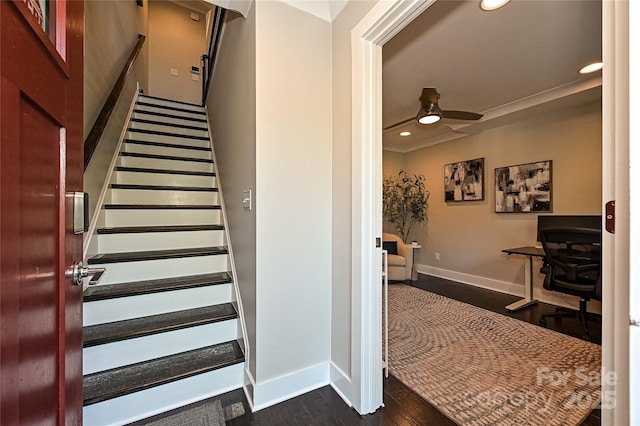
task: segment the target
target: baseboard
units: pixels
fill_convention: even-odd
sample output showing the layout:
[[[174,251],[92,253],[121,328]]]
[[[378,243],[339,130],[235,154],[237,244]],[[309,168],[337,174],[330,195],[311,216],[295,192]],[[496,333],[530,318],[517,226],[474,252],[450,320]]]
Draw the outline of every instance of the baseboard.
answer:
[[[344,401],[351,408],[353,405],[351,396],[353,392],[353,384],[349,376],[344,372],[337,366],[332,362],[330,362],[330,385],[334,390]]]
[[[316,365],[262,382],[258,383],[253,383],[253,411],[257,411],[287,400],[329,384],[329,361]]]
[[[421,264],[416,264],[415,266],[418,273],[429,275],[454,281],[486,289],[516,296],[523,296],[524,292],[524,285],[497,280],[444,269]],[[560,293],[550,292],[538,287],[534,285],[533,293],[535,300],[554,305],[578,310],[579,304],[579,298],[568,295],[561,295]],[[597,301],[592,301],[588,303],[588,311],[597,314],[601,314],[601,303]]]

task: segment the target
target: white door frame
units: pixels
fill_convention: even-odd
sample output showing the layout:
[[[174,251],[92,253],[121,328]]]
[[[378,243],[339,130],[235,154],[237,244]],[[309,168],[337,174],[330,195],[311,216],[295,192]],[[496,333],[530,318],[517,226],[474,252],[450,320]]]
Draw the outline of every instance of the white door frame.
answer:
[[[630,367],[629,400],[630,418],[629,424],[640,424],[640,408],[638,404],[638,396],[640,392],[640,365],[637,360],[640,359],[640,326],[631,326],[630,337],[630,359],[636,362],[629,362]],[[637,25],[629,29],[629,91],[630,95],[629,104],[629,117],[638,117],[640,113],[640,81],[637,77],[640,72],[640,54],[638,50],[640,43],[640,29]],[[637,185],[630,185],[630,259],[638,259],[640,255],[640,219],[638,215],[640,211],[640,190]],[[637,261],[632,263],[630,273],[630,289],[629,305],[631,318],[636,322],[640,322],[640,265]],[[637,176],[640,163],[640,147],[637,143],[640,139],[640,124],[637,119],[629,122],[629,141],[636,141],[629,146],[630,176]],[[640,22],[640,3],[632,0],[629,4],[629,17],[628,22]]]
[[[381,291],[377,284],[381,282],[381,249],[375,247],[375,238],[381,236],[382,223],[381,212],[382,137],[381,132],[382,102],[381,81],[382,46],[436,0],[380,0],[352,31],[352,253],[352,381],[357,392],[352,401],[358,412],[365,414],[373,412],[382,406]],[[602,425],[629,424],[629,289],[629,193],[630,189],[629,180],[629,6],[627,1],[604,1],[603,5],[603,59],[606,64],[603,73],[603,201],[616,200],[617,220],[617,238],[605,233],[603,237],[604,281],[615,285],[604,285],[603,305],[603,370],[617,373],[618,382],[602,386],[615,397],[615,406],[602,411]]]
[[[629,330],[630,262],[629,251],[630,237],[629,169],[631,162],[629,156],[629,100],[629,3],[625,1],[604,1],[602,30],[603,38],[603,90],[602,95],[603,119],[603,204],[614,199],[616,214],[615,235],[603,231],[603,297],[602,352],[603,372],[615,374],[616,380],[603,380],[603,400],[602,425],[615,425],[630,424],[629,351],[630,347]]]
[[[352,342],[351,346],[352,382],[356,391],[352,402],[357,411],[362,414],[372,413],[382,406],[382,336],[381,247],[376,247],[376,238],[382,238],[382,199],[381,195],[382,175],[382,46],[436,0],[400,0],[388,1],[382,0],[377,3],[352,31],[351,47],[352,51]]]

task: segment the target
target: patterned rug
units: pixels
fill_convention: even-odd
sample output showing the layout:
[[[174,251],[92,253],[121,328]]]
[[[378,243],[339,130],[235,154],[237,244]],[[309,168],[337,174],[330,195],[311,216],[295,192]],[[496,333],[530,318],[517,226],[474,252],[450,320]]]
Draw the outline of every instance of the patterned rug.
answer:
[[[600,346],[419,289],[401,284],[389,286],[389,364],[391,373],[459,425],[579,425],[599,402],[600,386],[601,350]]]

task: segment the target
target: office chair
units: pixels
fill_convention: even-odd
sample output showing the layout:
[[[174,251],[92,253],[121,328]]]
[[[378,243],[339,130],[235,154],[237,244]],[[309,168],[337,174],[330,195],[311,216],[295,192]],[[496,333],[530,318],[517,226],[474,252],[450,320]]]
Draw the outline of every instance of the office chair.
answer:
[[[601,270],[601,231],[597,229],[577,228],[558,228],[541,230],[541,240],[545,255],[544,265],[540,271],[546,275],[542,286],[547,290],[559,292],[580,297],[580,305],[579,312],[563,308],[557,308],[556,312],[542,315],[539,322],[541,326],[546,326],[546,317],[577,317],[582,323],[584,331],[584,338],[588,340],[589,336],[587,321],[598,317],[587,312],[587,302],[592,299],[601,300],[602,291]]]

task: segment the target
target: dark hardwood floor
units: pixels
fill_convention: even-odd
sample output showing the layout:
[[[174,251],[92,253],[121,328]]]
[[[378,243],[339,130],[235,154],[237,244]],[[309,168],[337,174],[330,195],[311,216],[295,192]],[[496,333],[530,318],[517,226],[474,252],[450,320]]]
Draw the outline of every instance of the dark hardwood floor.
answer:
[[[373,414],[361,416],[354,410],[348,407],[331,387],[327,386],[254,413],[249,413],[226,422],[229,425],[370,425],[404,425],[439,426],[456,425],[452,421],[391,375],[384,382],[384,407]],[[430,276],[420,275],[418,281],[411,283],[416,287],[537,325],[542,312],[554,311],[555,307],[551,305],[540,303],[515,312],[509,312],[504,307],[520,298]],[[546,327],[579,338],[582,334],[582,329],[577,319],[566,318],[557,321],[551,318]],[[590,341],[601,344],[601,323],[590,323]],[[600,411],[595,409],[584,422],[582,426],[595,426],[601,424]]]

